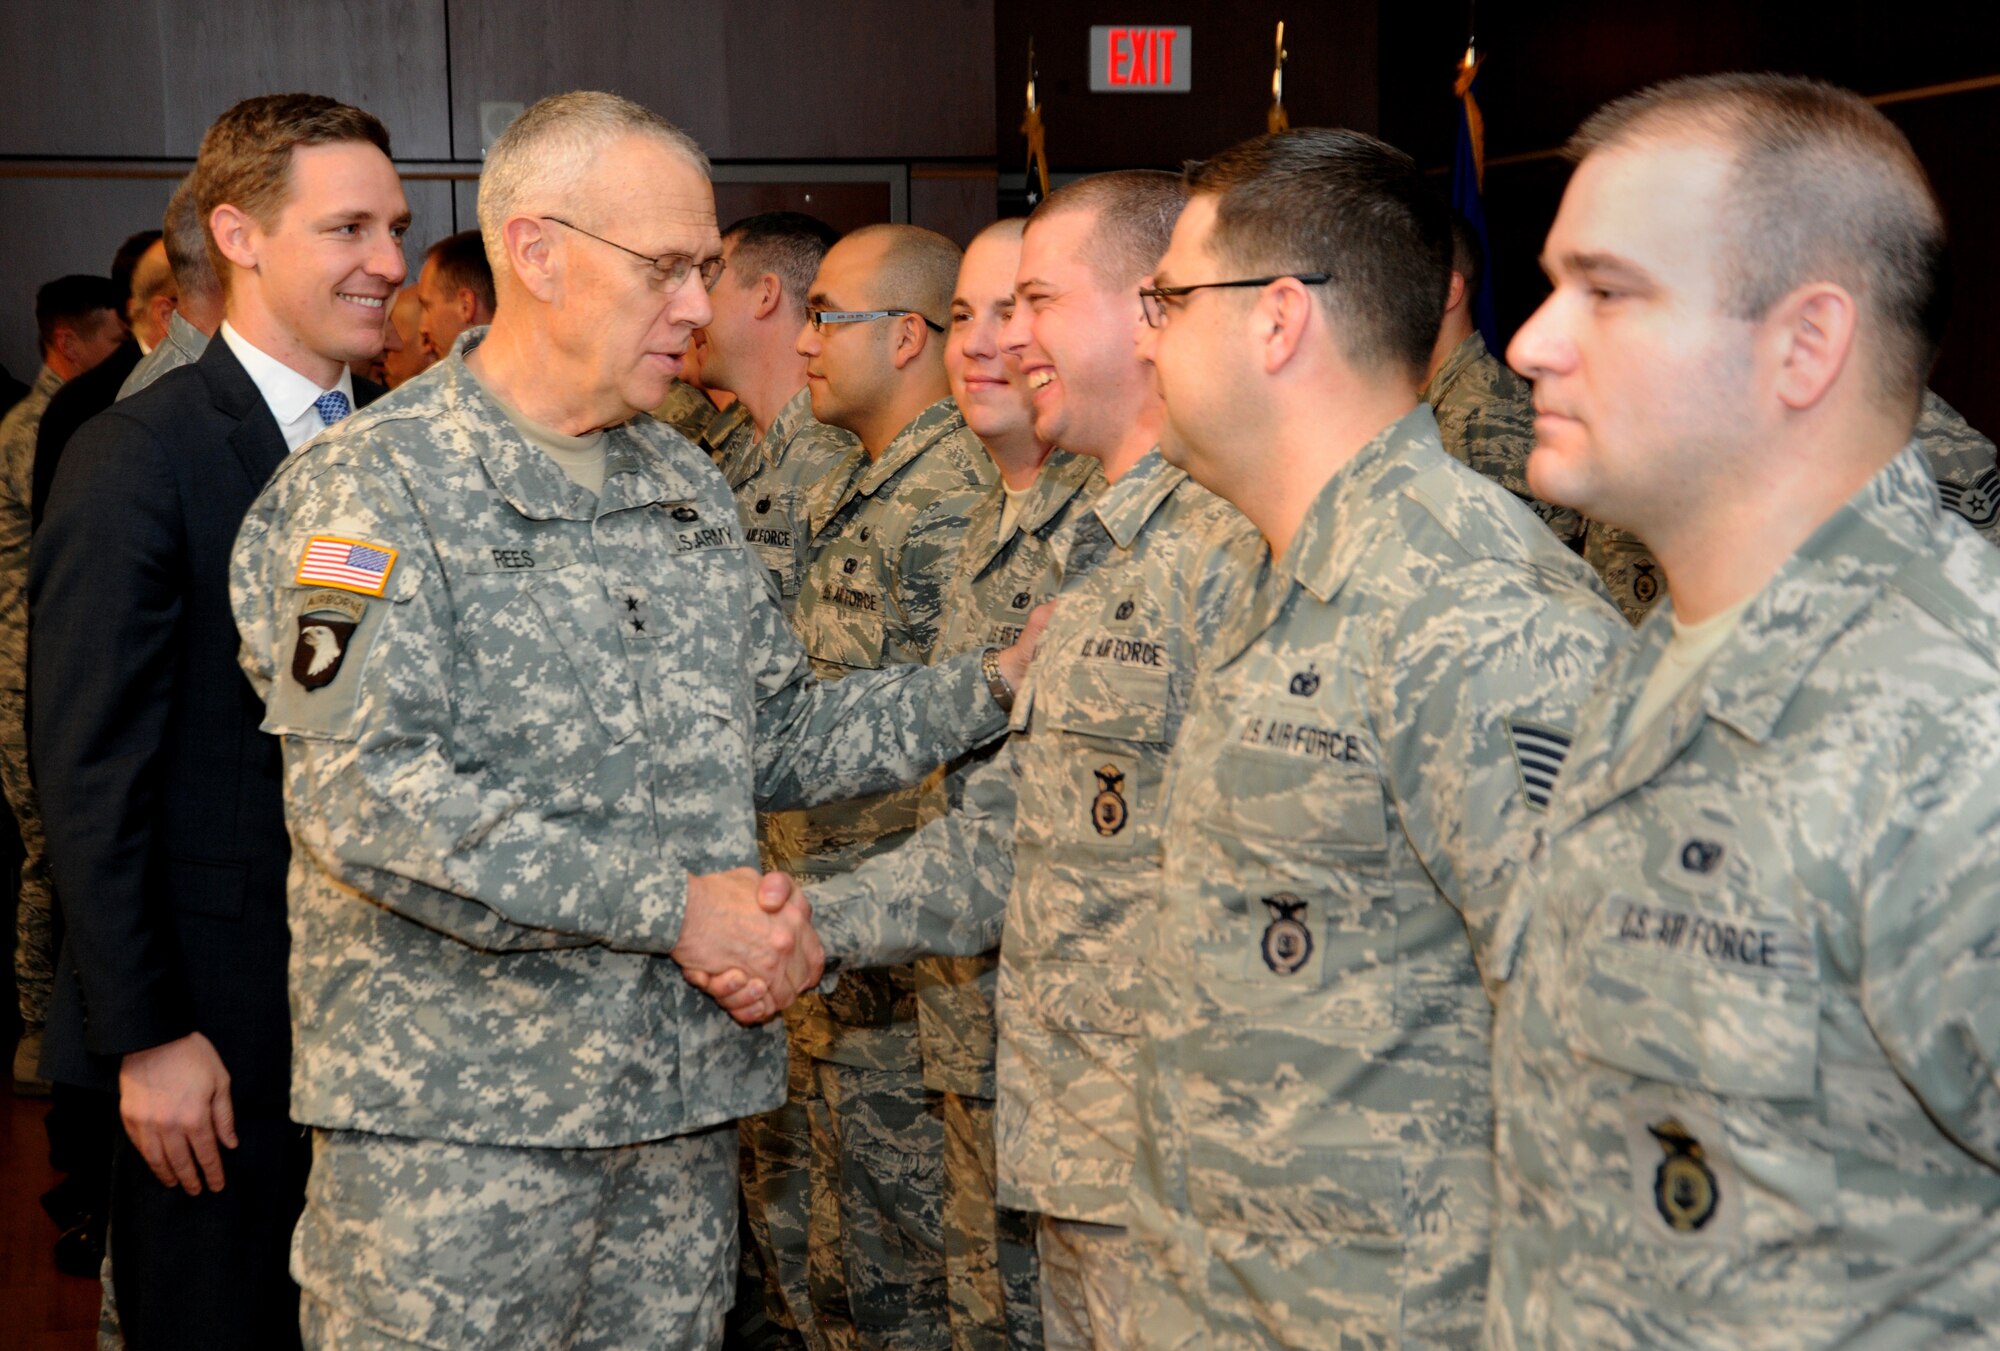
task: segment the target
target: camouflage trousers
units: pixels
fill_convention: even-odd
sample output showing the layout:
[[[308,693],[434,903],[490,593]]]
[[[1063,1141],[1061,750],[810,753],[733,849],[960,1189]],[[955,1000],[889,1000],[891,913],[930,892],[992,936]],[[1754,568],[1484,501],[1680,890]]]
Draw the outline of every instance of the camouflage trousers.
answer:
[[[803,1344],[811,1351],[831,1351],[834,1342],[813,1316],[808,1279],[807,1228],[811,1210],[811,1114],[807,1099],[797,1095],[783,1107],[740,1122],[744,1252],[737,1305],[732,1314],[727,1344],[732,1351],[766,1351]]]
[[[866,1351],[946,1351],[951,1341],[944,1258],[942,1161],[944,1137],[939,1096],[923,1088],[918,1071],[867,1069],[821,1061],[815,1064],[825,1115],[814,1123],[812,1249],[815,1302],[819,1299],[821,1273],[837,1263],[856,1332],[856,1345]]]
[[[26,744],[24,692],[0,690],[0,786],[14,815],[24,851],[16,909],[17,941],[14,962],[20,1016],[26,1032],[39,1031],[46,1023],[55,970],[52,930],[53,891],[38,800],[31,781]]]
[[[997,1207],[993,1100],[944,1091],[941,1095],[944,1138],[944,1235],[952,1351],[1038,1351],[1043,1346],[1034,1217],[1024,1212]]]
[[[1125,1228],[1038,1215],[1035,1235],[1041,1278],[1042,1318],[1045,1342],[1050,1351],[1123,1351],[1133,1344],[1130,1335],[1130,1302],[1133,1286],[1133,1248]]]
[[[343,1351],[385,1351],[389,1348],[573,1348],[687,1351],[717,1347],[734,1287],[737,1256],[737,1129],[732,1125],[670,1139],[602,1149],[537,1149],[438,1142],[317,1129],[305,1209],[293,1238],[291,1270],[302,1289],[301,1322],[306,1347]]]

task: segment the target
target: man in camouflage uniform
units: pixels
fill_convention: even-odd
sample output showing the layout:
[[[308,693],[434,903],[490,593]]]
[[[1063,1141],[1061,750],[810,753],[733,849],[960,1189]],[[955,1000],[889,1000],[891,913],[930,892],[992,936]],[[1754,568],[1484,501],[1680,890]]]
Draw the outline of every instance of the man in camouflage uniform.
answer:
[[[991,225],[968,245],[954,295],[945,358],[954,398],[994,462],[1001,479],[969,517],[964,554],[950,594],[941,656],[1015,642],[1034,607],[1050,598],[1057,579],[1054,552],[1059,535],[1105,488],[1097,461],[1053,448],[1035,435],[1033,409],[1019,353],[1002,350],[999,335],[1016,307],[1013,294],[1025,221],[1015,218]],[[945,1236],[952,1351],[1032,1351],[1042,1345],[1039,1283],[1031,1218],[1015,1208],[998,1208],[994,1142],[997,949],[974,957],[927,957],[916,963],[919,1037],[925,1087],[940,1096],[944,1128]],[[920,815],[930,821],[948,813],[960,785],[956,779],[929,784]],[[984,750],[955,773],[992,758]]]
[[[1161,779],[1191,693],[1196,660],[1244,601],[1256,534],[1246,521],[1158,454],[1162,411],[1152,373],[1133,351],[1142,319],[1133,291],[1163,249],[1184,195],[1174,175],[1128,170],[1082,180],[1051,195],[1029,220],[1004,348],[1018,355],[1034,400],[1036,437],[1098,461],[1109,487],[1073,520],[1056,549],[1058,601],[1030,684],[1014,700],[1014,734],[1002,755],[967,778],[959,807],[899,851],[813,894],[823,941],[844,962],[930,953],[972,955],[992,947],[1004,908],[997,1000],[996,1157],[1001,1205],[1036,1213],[1045,1343],[1052,1348],[1117,1348],[1133,1269],[1126,1237],[1135,1109],[1132,1081],[1139,990],[1135,954],[1157,898],[1163,836]]]
[[[1944,508],[1961,517],[1989,542],[2000,546],[2000,475],[1994,443],[1969,425],[1953,407],[1932,390],[1924,390],[1913,435],[1925,459]],[[1665,577],[1656,558],[1632,532],[1592,520],[1587,527],[1584,554],[1631,623],[1637,626],[1667,594]]]
[[[1483,260],[1480,243],[1463,214],[1451,210],[1453,260],[1450,284],[1426,379],[1418,397],[1433,408],[1442,444],[1448,454],[1504,486],[1529,506],[1564,544],[1577,551],[1583,546],[1584,522],[1574,511],[1536,500],[1526,482],[1526,461],[1534,445],[1532,387],[1495,358],[1472,322],[1472,306],[1480,288]]]
[[[795,607],[811,533],[807,491],[837,468],[851,477],[865,461],[853,434],[813,418],[803,359],[796,350],[797,333],[806,320],[806,298],[821,260],[837,236],[825,223],[799,213],[777,212],[737,220],[722,232],[725,273],[711,297],[713,316],[704,330],[703,380],[735,396],[735,402],[704,431],[700,444],[710,451],[733,493],[746,540],[762,562],[788,618]],[[839,1334],[812,1315],[807,1274],[810,1201],[810,1102],[817,1098],[810,1058],[797,1046],[791,1050],[786,1105],[742,1123],[745,1244],[743,1282],[730,1325],[730,1344],[747,1348],[795,1346],[802,1340],[817,1351]],[[794,1005],[787,1018],[805,1017],[805,1007]]]
[[[1530,822],[1547,802],[1546,762],[1624,627],[1584,567],[1509,493],[1445,455],[1432,413],[1416,399],[1449,263],[1449,224],[1407,156],[1359,132],[1311,130],[1258,138],[1188,171],[1191,198],[1150,291],[1152,353],[1168,410],[1168,453],[1256,522],[1269,546],[1255,593],[1211,651],[1169,772],[1164,893],[1147,952],[1132,1230],[1138,1255],[1132,1347],[1461,1348],[1477,1340],[1491,1216],[1488,1003],[1478,971]],[[1260,285],[1210,290],[1240,277],[1275,278]]]
[[[29,771],[26,742],[25,698],[28,627],[27,584],[35,448],[42,416],[56,390],[106,359],[126,337],[119,317],[124,299],[109,279],[75,274],[44,284],[37,293],[35,312],[43,361],[26,396],[0,418],[0,784],[11,808],[24,850],[16,906],[15,978],[22,1031],[12,1062],[16,1091],[44,1097],[50,1088],[37,1069],[55,970],[52,928],[52,892],[38,802]]]
[[[917,227],[887,224],[855,231],[827,251],[808,295],[808,322],[797,332],[816,418],[852,432],[860,444],[853,473],[837,468],[811,489],[808,509],[815,531],[794,617],[795,627],[818,675],[829,680],[895,663],[933,661],[944,624],[944,599],[964,542],[967,514],[996,479],[994,467],[949,396],[942,342],[960,252],[948,239]],[[942,1346],[948,1333],[941,1217],[942,1128],[937,1103],[923,1088],[917,1042],[914,973],[906,967],[847,974],[824,1000],[807,1000],[791,1034],[811,1057],[826,1116],[813,1130],[813,1210],[810,1241],[818,1301],[841,1287],[861,1346],[900,1348]],[[839,875],[914,829],[918,793],[903,791],[777,818],[766,833],[774,863],[808,880]]]
[[[710,316],[704,286],[720,253],[704,157],[658,116],[609,94],[568,94],[533,106],[489,152],[479,194],[485,235],[504,249],[499,313],[439,368],[294,457],[257,502],[238,542],[231,584],[247,665],[284,747],[288,820],[297,844],[292,881],[293,1116],[314,1127],[314,1169],[293,1252],[309,1341],[324,1346],[715,1346],[735,1282],[736,1118],[777,1104],[783,1091],[782,1043],[775,1031],[743,1031],[680,977],[723,966],[755,971],[769,992],[758,1018],[818,973],[797,895],[769,914],[755,900],[753,804],[800,805],[910,782],[1000,725],[977,659],[817,685],[740,536],[732,501],[711,465],[636,409],[657,405],[693,329]],[[591,167],[574,177],[549,161],[582,141]],[[635,259],[597,232],[623,233],[644,255]]]
[[[1939,503],[1933,468],[1911,431],[1938,334],[1931,326],[1943,217],[1904,135],[1855,95],[1796,78],[1737,75],[1670,82],[1599,110],[1571,143],[1577,164],[1546,246],[1555,289],[1509,351],[1538,387],[1537,481],[1558,499],[1626,524],[1655,550],[1673,596],[1609,670],[1582,716],[1569,761],[1494,949],[1498,1212],[1488,1333],[1498,1347],[1979,1347],[2000,1341],[2000,991],[1991,968],[2000,852],[2000,555]],[[1608,289],[1630,313],[1600,331],[1594,316]]]
[[[179,296],[162,340],[136,364],[116,393],[118,398],[126,398],[151,384],[167,371],[198,361],[210,338],[222,321],[224,302],[221,283],[207,249],[207,225],[200,219],[191,175],[178,186],[166,209],[163,225],[163,245]]]

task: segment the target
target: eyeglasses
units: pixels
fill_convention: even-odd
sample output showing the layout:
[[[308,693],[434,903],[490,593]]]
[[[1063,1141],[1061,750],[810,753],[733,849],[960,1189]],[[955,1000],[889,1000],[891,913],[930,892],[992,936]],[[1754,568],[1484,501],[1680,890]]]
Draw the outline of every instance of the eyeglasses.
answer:
[[[1166,300],[1184,297],[1200,290],[1261,287],[1280,280],[1294,280],[1307,285],[1325,284],[1331,280],[1330,273],[1317,272],[1301,274],[1284,274],[1246,279],[1193,284],[1181,286],[1148,287],[1140,288],[1139,295],[1147,324],[1154,328],[1163,327],[1167,320]]]
[[[649,265],[648,283],[654,290],[668,295],[678,290],[691,274],[698,273],[705,290],[712,291],[725,270],[726,260],[719,256],[699,261],[685,254],[667,253],[656,257],[642,253],[578,227],[564,219],[543,215],[542,219],[558,224],[640,259]]]
[[[916,316],[920,318],[927,327],[938,333],[945,333],[945,328],[917,311],[906,309],[886,309],[859,311],[843,311],[807,309],[808,320],[815,332],[823,331],[824,326],[870,321],[888,317]]]

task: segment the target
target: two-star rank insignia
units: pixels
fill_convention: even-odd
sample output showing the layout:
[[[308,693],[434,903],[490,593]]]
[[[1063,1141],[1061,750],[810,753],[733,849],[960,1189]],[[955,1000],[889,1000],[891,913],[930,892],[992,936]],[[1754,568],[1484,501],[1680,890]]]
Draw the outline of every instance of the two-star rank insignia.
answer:
[[[1675,1232],[1692,1233],[1701,1230],[1714,1217],[1720,1200],[1717,1176],[1707,1161],[1702,1144],[1675,1118],[1670,1116],[1646,1128],[1663,1149],[1664,1158],[1655,1173],[1654,1198],[1659,1214]]]
[[[1260,898],[1273,915],[1262,936],[1261,949],[1263,960],[1272,971],[1282,976],[1294,975],[1310,961],[1314,945],[1311,931],[1300,918],[1308,904],[1293,894],[1282,892],[1275,895]]]
[[[1111,838],[1121,832],[1128,820],[1128,807],[1120,791],[1125,776],[1115,765],[1107,764],[1093,771],[1101,789],[1092,802],[1092,824],[1099,835]]]

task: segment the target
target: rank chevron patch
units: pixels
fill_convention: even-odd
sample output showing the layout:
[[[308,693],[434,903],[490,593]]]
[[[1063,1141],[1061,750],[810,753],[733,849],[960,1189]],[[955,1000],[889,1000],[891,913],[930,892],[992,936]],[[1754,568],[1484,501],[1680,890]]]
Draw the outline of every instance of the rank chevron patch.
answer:
[[[1527,799],[1536,809],[1546,809],[1556,780],[1572,744],[1572,739],[1568,733],[1520,721],[1510,721],[1508,725],[1511,745]]]

